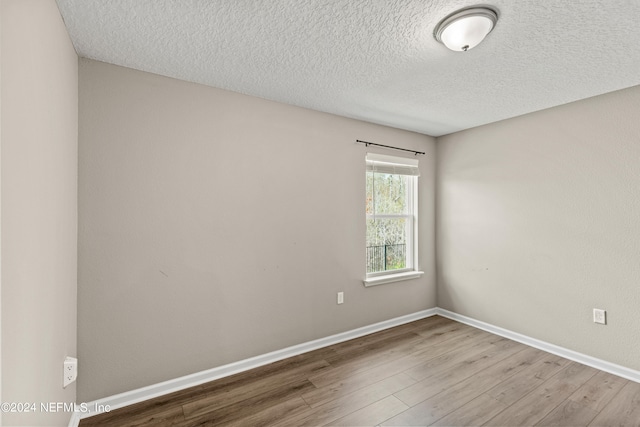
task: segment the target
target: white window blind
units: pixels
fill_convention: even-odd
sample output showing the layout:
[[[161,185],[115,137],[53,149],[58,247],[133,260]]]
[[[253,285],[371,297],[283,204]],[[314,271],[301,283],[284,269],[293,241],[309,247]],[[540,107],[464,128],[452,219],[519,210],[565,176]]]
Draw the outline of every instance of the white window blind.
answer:
[[[366,156],[366,167],[368,172],[402,175],[413,176],[419,176],[418,160],[416,159],[394,157],[377,154],[368,153]]]

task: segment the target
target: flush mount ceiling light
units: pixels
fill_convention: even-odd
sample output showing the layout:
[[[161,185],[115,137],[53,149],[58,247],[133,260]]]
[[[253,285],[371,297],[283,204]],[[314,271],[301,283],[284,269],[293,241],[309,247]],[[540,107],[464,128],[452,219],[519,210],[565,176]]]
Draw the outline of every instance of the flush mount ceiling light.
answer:
[[[474,6],[459,10],[449,15],[439,22],[434,31],[434,37],[452,51],[467,51],[478,45],[493,29],[498,19],[498,14],[496,9],[485,6]]]

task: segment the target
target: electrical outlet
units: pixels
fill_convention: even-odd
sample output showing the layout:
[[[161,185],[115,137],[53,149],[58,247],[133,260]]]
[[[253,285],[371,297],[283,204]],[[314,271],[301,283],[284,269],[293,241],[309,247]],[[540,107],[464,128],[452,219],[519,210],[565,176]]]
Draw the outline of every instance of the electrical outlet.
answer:
[[[344,292],[338,292],[337,295],[337,304],[343,304],[344,302]]]
[[[63,364],[63,388],[76,381],[77,377],[77,372],[78,362],[77,358],[70,357],[66,357]]]
[[[593,312],[593,322],[595,323],[602,324],[606,324],[606,311],[602,309],[595,309],[594,307]]]

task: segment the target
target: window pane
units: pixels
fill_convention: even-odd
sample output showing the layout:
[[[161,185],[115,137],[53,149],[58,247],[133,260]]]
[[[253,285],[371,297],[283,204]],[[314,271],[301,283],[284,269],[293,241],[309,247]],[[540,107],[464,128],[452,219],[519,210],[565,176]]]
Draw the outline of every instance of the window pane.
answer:
[[[366,213],[371,215],[376,214],[408,214],[408,209],[407,197],[408,183],[409,176],[404,175],[400,175],[379,173],[367,172],[367,184]]]
[[[409,221],[405,218],[369,218],[367,221],[367,246],[366,250],[367,266],[367,273],[402,269],[407,267],[407,238]]]

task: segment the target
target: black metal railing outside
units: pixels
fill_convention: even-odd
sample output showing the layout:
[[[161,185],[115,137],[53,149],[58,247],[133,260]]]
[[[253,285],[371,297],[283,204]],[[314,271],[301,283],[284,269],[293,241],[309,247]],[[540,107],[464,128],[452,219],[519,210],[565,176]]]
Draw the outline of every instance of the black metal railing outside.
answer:
[[[400,269],[406,267],[406,244],[393,244],[391,245],[386,245],[370,246],[366,248],[367,269],[367,273],[370,273],[383,271]]]

